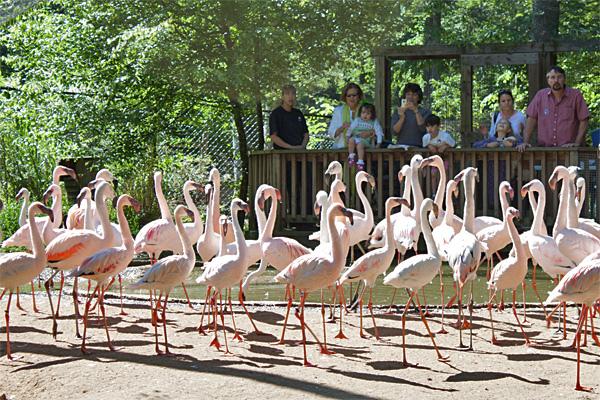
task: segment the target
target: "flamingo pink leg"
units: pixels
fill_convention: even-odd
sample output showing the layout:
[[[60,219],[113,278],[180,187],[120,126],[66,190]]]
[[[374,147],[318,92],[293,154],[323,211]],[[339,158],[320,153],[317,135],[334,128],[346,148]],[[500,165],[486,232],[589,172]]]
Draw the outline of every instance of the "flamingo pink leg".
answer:
[[[302,291],[301,293],[300,306],[300,313],[299,317],[301,324],[302,339],[303,349],[303,358],[304,356],[303,365],[306,367],[311,367],[315,365],[309,363],[307,359],[306,344],[306,337],[305,328],[306,326],[304,318],[304,305],[306,297],[306,293]]]
[[[227,339],[225,326],[224,319],[224,314],[222,302],[222,297],[220,292],[219,295],[219,305],[221,321],[225,344],[225,354],[231,354],[228,347],[228,343]]]
[[[206,309],[206,307],[209,301],[211,289],[211,286],[208,286],[206,291],[206,295],[204,303],[201,314],[200,321],[198,329],[198,333],[203,335],[207,335],[203,327],[203,320]]]
[[[194,310],[194,308],[191,302],[188,294],[187,291],[185,284],[183,282],[181,283],[188,305],[188,307]]]
[[[32,280],[31,283],[31,288],[32,304],[32,308],[34,313],[40,313],[40,311],[37,307],[36,303],[35,290],[35,286]]]
[[[590,391],[593,390],[589,387],[585,387],[580,384],[580,354],[581,342],[580,344],[581,338],[581,328],[576,332],[577,350],[577,372],[576,385],[575,390],[580,391]],[[587,318],[587,314],[586,305],[584,305],[584,311],[581,317],[584,323]]]
[[[444,325],[445,305],[444,290],[443,275],[442,268],[444,267],[440,267],[440,271],[439,273],[440,279],[440,283],[441,301],[440,299],[442,309],[441,324],[441,328],[435,333],[440,334],[446,334],[449,332],[445,330]]]
[[[48,297],[53,321],[52,328],[52,335],[54,339],[56,339],[57,333],[57,326],[56,315],[54,311],[52,299],[50,291],[50,284],[56,272],[44,283],[46,284],[44,284]]]
[[[532,280],[532,284],[531,284],[535,294],[539,302],[542,307],[545,317],[547,318],[548,316],[545,305],[540,296],[537,289],[536,277],[536,273],[537,265],[535,262],[533,266]]]
[[[9,293],[8,297],[7,306],[5,310],[6,335],[6,353],[7,359],[12,360],[14,360],[14,357],[12,356],[10,344],[10,318],[9,314],[10,310],[10,306],[12,297],[12,289]]]
[[[523,303],[523,314],[524,312],[523,323],[529,322],[527,321],[526,306],[526,287],[525,280],[523,280],[522,285]]]
[[[441,354],[434,339],[433,335],[430,329],[425,315],[421,307],[418,294],[415,293],[415,297],[416,299],[419,312],[421,319],[424,324],[433,344],[436,352],[437,353],[438,361],[440,361],[444,362],[449,360],[449,358]]]
[[[61,300],[63,288],[64,286],[64,274],[61,270],[60,273],[60,283],[59,292],[56,310],[56,319],[60,318],[59,317],[59,313]]]
[[[215,337],[214,338],[209,345],[210,346],[208,347],[213,346],[218,350],[219,350],[221,346],[217,336],[218,332],[217,323],[217,312],[216,297],[218,293],[216,289],[211,299],[212,310],[213,314],[214,328]]]
[[[292,305],[292,296],[291,296],[289,284],[286,287],[287,307],[281,337],[277,344],[285,344],[284,340],[286,328],[290,310]]]
[[[237,327],[235,321],[234,313],[232,304],[231,295],[231,289],[227,289],[228,297],[228,303],[229,305],[232,322],[234,329],[234,335],[232,339],[232,340],[236,340],[240,342],[243,341],[243,340],[237,329]]]
[[[402,342],[403,360],[403,364],[406,368],[410,364],[407,362],[406,351],[405,336],[406,336],[405,332],[406,318],[407,313],[414,294],[412,291],[411,293],[403,311],[402,316]]]
[[[110,351],[116,351],[116,349],[112,344],[110,337],[107,321],[105,311],[104,302],[104,298],[105,290],[100,290],[99,295],[100,296],[99,301],[99,307],[102,315],[103,321],[103,323],[105,330],[107,338],[108,347]]]
[[[596,345],[600,347],[600,341],[595,331],[594,326],[594,316],[592,312],[592,308],[589,308],[588,306],[590,320],[591,330],[591,335]]]
[[[240,280],[239,287],[238,299],[245,312],[249,319],[254,329],[255,333],[259,335],[263,333],[258,329],[253,320],[246,307],[244,303],[243,296],[242,283]]]
[[[151,289],[150,291],[150,295],[151,323],[154,328],[155,338],[155,351],[157,355],[162,355],[162,351],[159,349],[158,334],[158,324],[156,320],[157,318],[157,310],[154,304],[153,299],[153,294]]]
[[[166,312],[167,304],[169,293],[170,292],[166,292],[165,294],[164,305],[162,311],[163,328],[165,344],[165,349],[164,353],[165,355],[169,355],[173,354],[169,351],[168,345],[167,330]]]
[[[325,314],[325,309],[323,299],[323,292],[321,288],[321,307],[322,321],[324,344],[322,348],[321,346],[321,354],[324,354],[329,355],[334,354],[334,352],[327,349],[327,337],[326,333]]]
[[[376,340],[380,340],[380,337],[378,328],[376,324],[373,312],[372,295],[372,288],[370,288],[369,301],[367,307],[369,309],[371,316],[374,328]],[[362,295],[361,297],[361,304],[362,302]]]
[[[513,289],[513,308],[512,306],[514,316],[518,323],[520,329],[524,337],[526,346],[530,346],[532,344],[531,343],[523,328],[523,327],[518,317],[516,309],[516,291],[517,290]]]
[[[342,304],[345,302],[344,295],[343,285],[338,285],[339,294],[340,300],[339,298],[340,312],[340,316],[339,331],[335,338],[340,339],[348,339],[346,335],[343,332],[342,325],[343,327],[343,321]]]
[[[94,294],[96,294],[98,290],[98,286],[97,285],[93,293],[88,295],[88,298],[85,304],[85,306],[83,318],[83,335],[81,347],[81,352],[84,354],[88,354],[89,352],[87,349],[86,344],[87,332],[88,322],[88,318],[90,309],[91,301],[92,299]]]

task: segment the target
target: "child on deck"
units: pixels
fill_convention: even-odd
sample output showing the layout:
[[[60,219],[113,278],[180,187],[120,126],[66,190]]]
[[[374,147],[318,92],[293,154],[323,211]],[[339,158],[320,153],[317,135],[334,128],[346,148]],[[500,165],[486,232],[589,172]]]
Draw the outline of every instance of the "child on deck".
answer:
[[[365,148],[371,148],[372,137],[376,137],[376,143],[378,146],[382,143],[383,137],[383,131],[379,123],[376,118],[376,111],[374,105],[366,103],[359,108],[359,117],[353,120],[347,131],[349,153],[348,162],[350,166],[357,165],[358,170],[364,170],[364,158]],[[356,156],[355,149],[358,153],[358,162],[356,162]]]
[[[495,136],[484,139],[473,144],[473,147],[478,148],[489,147],[487,148],[506,147],[514,147],[523,141],[519,139],[513,135],[512,127],[509,121],[503,118],[498,121],[496,125]]]
[[[455,147],[456,143],[452,136],[447,131],[440,131],[441,119],[437,116],[431,113],[425,120],[425,124],[427,132],[423,137],[422,142],[424,147],[435,153],[443,153],[446,149]]]

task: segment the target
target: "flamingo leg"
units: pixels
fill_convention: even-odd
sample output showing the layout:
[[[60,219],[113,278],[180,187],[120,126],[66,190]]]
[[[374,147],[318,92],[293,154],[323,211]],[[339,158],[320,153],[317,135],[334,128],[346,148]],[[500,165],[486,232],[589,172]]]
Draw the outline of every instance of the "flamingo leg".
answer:
[[[80,314],[79,309],[78,288],[78,280],[77,276],[74,280],[73,288],[72,293],[74,304],[75,319],[76,333],[76,337],[79,338],[81,337],[79,331],[79,322]]]
[[[243,298],[242,281],[240,281],[239,284],[239,290],[238,297],[239,301],[250,321],[254,329],[255,333],[259,335],[263,333],[258,329],[253,320],[245,305]]]
[[[469,346],[469,350],[473,350],[473,301],[474,303],[473,294],[473,290],[474,280],[471,280],[470,288],[469,305],[469,332],[470,330],[469,339],[470,343]]]
[[[123,301],[122,282],[122,278],[121,274],[118,274],[119,289],[120,295],[120,314],[118,315],[124,316],[129,315],[124,311],[123,306]]]
[[[449,332],[445,330],[444,325],[445,303],[444,291],[443,274],[443,267],[444,266],[440,267],[439,275],[440,279],[440,288],[441,296],[440,301],[442,309],[441,324],[441,328],[435,333],[440,334],[446,334]]]
[[[0,302],[3,298],[3,297],[7,290],[5,287],[2,291],[2,293],[0,295]]]
[[[516,307],[516,291],[514,288],[512,292],[513,301],[513,305],[512,310],[513,310],[513,314],[518,323],[520,329],[524,337],[526,346],[530,346],[532,344],[531,343],[525,332],[517,314]]]
[[[83,334],[81,347],[81,351],[84,355],[89,353],[86,346],[87,331],[88,323],[88,319],[90,308],[92,298],[92,294],[88,294],[88,297],[86,301],[85,306],[83,318]],[[97,285],[93,293],[95,294],[98,290],[98,286]]]
[[[206,291],[206,295],[204,303],[201,314],[200,321],[198,329],[198,333],[203,335],[207,335],[203,327],[203,320],[206,309],[207,304],[209,301],[210,294],[211,290],[211,286],[208,286]]]
[[[228,298],[228,302],[230,310],[230,312],[234,329],[234,335],[232,339],[233,340],[238,340],[239,342],[243,341],[243,340],[237,329],[237,327],[235,321],[234,313],[232,304],[231,295],[231,288],[229,288],[228,290],[227,288]]]
[[[582,318],[581,312],[580,314],[577,326],[573,340],[572,344],[569,346],[573,349],[576,349],[577,345],[577,337],[580,333],[583,327],[585,318]]]
[[[219,293],[219,308],[221,320],[222,329],[224,337],[225,346],[226,350],[225,349],[225,354],[231,354],[228,347],[228,343],[227,339],[225,326],[224,321],[224,312],[221,293]],[[240,292],[240,298],[241,296],[241,290]]]
[[[112,344],[110,337],[107,321],[106,316],[104,304],[104,298],[105,290],[101,289],[99,293],[99,305],[100,311],[102,315],[103,323],[107,338],[108,347],[110,351],[116,351],[116,349]]]
[[[60,284],[58,298],[56,310],[56,319],[60,318],[59,317],[60,304],[61,302],[62,293],[64,285],[64,275],[63,271],[60,271]]]
[[[580,384],[580,361],[581,355],[580,357],[581,341],[581,330],[578,331],[580,332],[576,332],[577,350],[577,372],[576,385],[575,390],[580,391],[590,391],[593,390],[589,387],[585,387]],[[586,312],[581,316],[585,322],[586,318],[587,320],[587,312]],[[584,308],[586,307],[584,304]]]
[[[537,263],[534,262],[533,264],[532,283],[532,287],[537,298],[539,302],[542,307],[546,320],[548,316],[545,305],[542,300],[537,289],[536,275]]]
[[[155,351],[157,355],[162,355],[162,351],[159,349],[158,334],[158,324],[156,320],[157,318],[157,310],[154,304],[153,297],[153,291],[149,289],[150,297],[149,295],[150,300],[151,318],[151,323],[154,328],[155,340]]]
[[[284,340],[286,328],[290,310],[292,305],[292,296],[290,292],[290,287],[287,283],[286,288],[287,305],[286,312],[281,337],[278,343],[276,344],[285,344]]]
[[[566,321],[567,314],[566,309],[566,302],[561,303],[563,304],[562,311],[563,309],[563,340],[567,340]]]
[[[421,307],[418,294],[416,294],[415,297],[421,319],[424,324],[434,346],[436,353],[437,353],[438,361],[442,361],[444,362],[449,360],[448,356],[443,356],[440,352],[438,347],[437,346],[432,333],[427,322],[426,316],[425,315]]]
[[[170,355],[171,353],[168,348],[167,327],[166,312],[169,293],[168,291],[165,293],[164,304],[162,311],[163,328],[165,349],[164,354],[166,355]]]
[[[411,292],[408,299],[403,311],[401,321],[402,319],[402,342],[403,360],[403,364],[405,367],[409,366],[406,355],[405,333],[406,317],[410,304],[415,293]]]
[[[327,349],[327,336],[326,332],[325,315],[325,310],[323,298],[323,291],[321,288],[321,312],[322,316],[323,338],[323,345],[321,348],[321,354],[324,354],[329,355],[334,354],[334,352]]]
[[[397,288],[394,288],[391,301],[387,311],[386,310],[385,314],[392,314],[392,308],[394,304],[395,296],[396,296]]]
[[[307,367],[315,366],[308,362],[307,358],[306,345],[306,337],[305,328],[306,326],[304,318],[304,305],[306,297],[306,293],[303,291],[301,291],[300,306],[300,313],[299,317],[301,324],[302,339],[303,349],[303,358],[304,356],[303,365]]]
[[[50,290],[50,284],[52,281],[57,272],[54,272],[54,273],[49,279],[45,281],[44,285],[48,296],[53,322],[52,327],[52,335],[54,339],[56,339],[57,333],[57,327],[56,314],[55,314],[51,295]]]
[[[496,295],[497,290],[495,288],[493,292],[490,296],[487,307],[488,309],[490,319],[491,329],[491,341],[490,339],[491,344],[496,345],[498,344],[494,331],[494,326],[492,312],[492,307],[493,309],[492,302]]]
[[[37,307],[36,303],[35,288],[33,281],[31,281],[31,287],[32,305],[32,309],[34,313],[40,313],[40,311]]]
[[[366,338],[366,336],[363,332],[363,297],[364,291],[366,288],[366,284],[359,296],[359,308],[360,308],[359,312],[360,318],[360,322],[359,326],[360,326],[359,330],[359,334],[361,338]]]
[[[458,293],[456,282],[454,282],[453,285],[454,293],[452,297],[450,298],[446,304],[446,308],[449,308],[453,306],[455,300],[456,300]]]
[[[329,308],[330,313],[328,322],[330,323],[334,323],[336,322],[335,309],[335,302],[337,294],[337,292],[334,287],[330,287],[331,292],[332,296],[330,301]]]
[[[7,359],[12,360],[14,360],[14,357],[12,356],[10,344],[10,315],[9,317],[11,298],[12,300],[12,290],[9,291],[9,292],[7,304],[5,311],[6,334],[6,353]]]
[[[558,303],[554,308],[546,317],[547,328],[549,328],[552,321],[552,315],[558,310],[561,305],[561,303]]]
[[[426,296],[425,291],[423,286],[421,289],[421,290],[423,297],[423,302],[424,312],[426,317],[430,317],[431,316],[428,310],[428,306],[426,298]]]
[[[191,302],[184,282],[181,282],[181,285],[183,289],[184,293],[185,294],[189,309],[195,310]]]
[[[523,323],[527,323],[526,304],[526,284],[524,279],[521,285],[522,289],[523,301],[523,312],[524,314],[523,319]]]
[[[589,313],[591,329],[591,335],[596,345],[600,347],[600,341],[595,331],[594,326],[594,316],[592,312],[592,308],[587,308],[589,309]]]
[[[459,285],[458,294],[458,318],[459,340],[459,348],[463,348],[467,347],[463,344],[462,337],[463,324],[462,307],[462,297],[463,287]]]
[[[376,340],[380,340],[380,337],[378,328],[376,324],[373,312],[372,299],[372,288],[370,288],[369,302],[367,306],[370,312],[374,328]],[[361,303],[362,301],[362,295],[361,297]]]
[[[335,338],[340,339],[348,339],[346,335],[343,332],[343,318],[342,307],[344,302],[345,302],[343,286],[342,285],[338,285],[339,295],[340,314],[339,331]]]
[[[16,289],[16,305],[17,309],[21,310],[21,311],[25,312],[24,308],[21,306],[20,301],[20,290],[18,286]]]
[[[214,338],[209,345],[210,346],[208,347],[213,346],[218,350],[219,350],[221,346],[219,342],[217,332],[218,334],[217,323],[217,315],[216,317],[217,312],[216,297],[218,293],[216,289],[215,289],[214,293],[211,299],[212,313],[213,313],[214,329],[215,336]]]

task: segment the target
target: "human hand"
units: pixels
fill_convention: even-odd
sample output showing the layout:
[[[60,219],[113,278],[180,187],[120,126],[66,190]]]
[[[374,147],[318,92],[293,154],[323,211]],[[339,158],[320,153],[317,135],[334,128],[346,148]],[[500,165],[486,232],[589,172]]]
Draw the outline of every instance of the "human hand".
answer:
[[[399,115],[400,116],[404,116],[406,108],[406,106],[399,106],[397,110]]]
[[[374,130],[364,130],[366,131],[362,131],[360,134],[362,138],[367,138],[371,137],[375,134]]]
[[[410,101],[406,101],[405,105],[406,109],[412,110],[412,111],[416,113],[418,108],[418,104],[414,103]]]
[[[506,147],[513,147],[514,144],[513,140],[507,139],[506,138],[503,142],[503,146]]]
[[[494,141],[489,143],[485,146],[491,148],[495,148],[499,146],[499,143],[496,141]]]
[[[520,152],[526,151],[524,150],[527,148],[532,146],[528,143],[523,143],[517,146],[516,145],[516,149]]]
[[[351,125],[347,122],[344,122],[341,126],[342,129],[345,129],[349,127]]]
[[[565,144],[564,144],[560,147],[566,147],[564,148],[571,147],[576,147],[580,146],[576,143],[567,143]]]

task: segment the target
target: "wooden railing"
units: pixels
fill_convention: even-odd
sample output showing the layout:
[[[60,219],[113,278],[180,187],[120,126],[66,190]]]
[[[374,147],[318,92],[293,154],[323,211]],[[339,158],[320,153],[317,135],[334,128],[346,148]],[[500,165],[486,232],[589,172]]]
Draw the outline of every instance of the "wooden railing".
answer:
[[[508,180],[516,191],[512,204],[522,212],[521,225],[526,227],[533,217],[527,200],[520,198],[519,189],[531,179],[539,179],[546,184],[547,196],[545,220],[548,225],[553,225],[558,205],[558,195],[547,187],[547,180],[556,165],[576,165],[581,168],[580,173],[586,180],[586,196],[582,215],[600,221],[600,212],[598,186],[600,179],[600,150],[593,148],[532,148],[523,153],[510,149],[451,149],[443,154],[448,178],[453,177],[466,166],[478,167],[480,180],[476,192],[476,215],[487,215],[502,218],[498,195],[498,182]],[[347,169],[347,152],[343,150],[312,150],[308,151],[258,151],[250,153],[249,182],[251,192],[264,182],[281,189],[283,206],[279,207],[278,226],[318,222],[313,213],[313,204],[317,191],[322,189],[328,192],[331,179],[323,174],[332,160],[340,161],[344,167],[344,181],[347,186],[346,205],[359,210],[362,208],[354,186],[355,169]],[[384,202],[390,195],[401,196],[401,186],[397,179],[397,173],[403,165],[408,164],[414,154],[419,153],[426,157],[431,154],[425,150],[374,149],[367,152],[365,170],[375,177],[376,183],[375,190],[365,189],[377,221],[384,217]],[[437,189],[436,176],[430,167],[422,171],[422,186],[425,197],[432,197]],[[463,195],[454,201],[457,214],[462,215]]]

